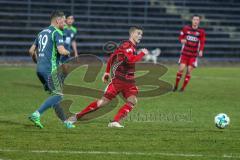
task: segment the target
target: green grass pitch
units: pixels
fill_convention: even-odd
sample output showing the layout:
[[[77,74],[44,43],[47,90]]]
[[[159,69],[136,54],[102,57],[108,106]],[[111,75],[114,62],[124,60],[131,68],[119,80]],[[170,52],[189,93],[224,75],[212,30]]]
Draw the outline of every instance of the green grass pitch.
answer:
[[[140,98],[137,107],[130,113],[128,118],[122,124],[126,127],[123,129],[107,128],[107,124],[117,111],[119,107],[106,115],[86,123],[78,123],[76,128],[71,130],[65,129],[63,125],[57,118],[52,109],[48,110],[42,117],[42,122],[45,127],[44,129],[35,128],[27,118],[29,114],[35,110],[45,99],[47,95],[43,90],[37,78],[33,67],[0,67],[0,160],[7,160],[21,159],[26,160],[37,160],[42,159],[46,160],[55,159],[61,160],[70,159],[77,159],[81,160],[88,159],[131,159],[142,160],[151,159],[184,160],[190,159],[194,160],[231,159],[240,159],[240,102],[239,98],[240,86],[239,82],[240,78],[240,71],[239,67],[202,67],[194,70],[194,73],[189,85],[184,93],[168,93],[159,97],[149,98]],[[85,69],[79,69],[74,74],[67,82],[77,85],[87,85],[91,87],[103,90],[105,85],[100,82],[100,76],[97,81],[93,83],[79,83]],[[81,96],[76,96],[66,95],[66,97],[75,101],[70,111],[77,112],[93,100],[93,98]],[[214,116],[222,112],[228,114],[231,120],[230,126],[222,130],[216,128],[213,121]],[[175,82],[176,66],[170,66],[168,72],[161,78],[171,83]],[[124,102],[120,101],[119,106]]]

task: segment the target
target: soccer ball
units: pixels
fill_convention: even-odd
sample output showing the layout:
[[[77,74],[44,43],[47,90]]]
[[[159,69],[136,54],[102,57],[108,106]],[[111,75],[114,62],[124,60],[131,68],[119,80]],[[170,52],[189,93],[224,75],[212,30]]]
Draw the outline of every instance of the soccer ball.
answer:
[[[226,128],[229,124],[230,122],[230,118],[224,113],[220,113],[216,116],[215,117],[214,121],[217,128],[222,129]]]

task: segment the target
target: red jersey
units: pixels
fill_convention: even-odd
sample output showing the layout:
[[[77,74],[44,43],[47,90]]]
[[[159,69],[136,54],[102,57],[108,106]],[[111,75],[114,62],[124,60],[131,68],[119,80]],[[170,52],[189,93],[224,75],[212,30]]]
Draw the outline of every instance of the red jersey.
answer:
[[[205,33],[204,29],[199,29],[201,28],[195,29],[194,29],[190,26],[184,26],[180,33],[179,39],[180,43],[182,39],[186,39],[186,43],[182,46],[181,54],[184,55],[188,56],[197,57],[199,51],[203,51],[204,50],[205,40]]]
[[[145,54],[144,52],[140,52],[138,55],[136,52],[136,46],[130,41],[124,41],[111,55],[107,63],[106,72],[107,73],[109,73],[111,68],[112,72],[112,78],[114,78],[128,82],[133,83],[135,82],[135,76],[134,78],[135,68],[135,63],[141,60],[142,58]]]

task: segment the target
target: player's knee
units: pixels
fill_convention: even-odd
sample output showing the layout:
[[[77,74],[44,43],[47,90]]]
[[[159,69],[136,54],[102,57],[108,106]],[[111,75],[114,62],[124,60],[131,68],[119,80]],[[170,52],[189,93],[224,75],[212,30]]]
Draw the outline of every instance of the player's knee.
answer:
[[[178,70],[179,73],[183,73],[184,69],[183,70],[182,68]]]
[[[103,100],[101,99],[99,100],[97,100],[97,106],[100,107],[103,105]]]
[[[179,68],[178,66],[178,71],[181,72],[183,72],[186,67],[186,65],[184,64],[180,64]]]
[[[187,75],[191,75],[191,72],[189,71],[187,71]]]
[[[190,67],[187,71],[187,74],[190,75],[193,69],[191,68]]]
[[[59,92],[51,92],[51,94],[50,92],[51,96],[55,96],[59,98],[60,99],[64,98],[63,97],[63,94]]]
[[[137,98],[135,97],[131,97],[133,98],[129,98],[127,101],[127,103],[131,105],[131,106],[135,106],[137,103]]]
[[[97,106],[100,107],[101,107],[107,104],[109,101],[107,98],[104,97],[100,99],[97,101]]]

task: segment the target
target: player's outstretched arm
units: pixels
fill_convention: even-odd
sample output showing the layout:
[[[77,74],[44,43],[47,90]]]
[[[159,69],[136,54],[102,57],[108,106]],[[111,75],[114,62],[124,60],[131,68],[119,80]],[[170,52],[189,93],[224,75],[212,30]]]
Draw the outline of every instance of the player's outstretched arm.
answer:
[[[30,56],[31,56],[33,61],[35,62],[33,63],[37,63],[37,53],[36,55],[37,46],[34,44],[30,47],[29,52]]]
[[[148,49],[144,48],[140,50],[142,52],[146,55],[150,54],[149,53]]]
[[[203,57],[203,51],[199,51],[199,57]]]
[[[135,55],[131,52],[129,52],[125,54],[127,58],[129,63],[135,63],[141,60],[145,55],[149,54],[149,52],[146,48],[142,48],[144,49],[141,49],[138,55]]]

